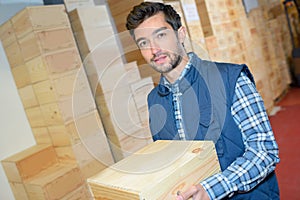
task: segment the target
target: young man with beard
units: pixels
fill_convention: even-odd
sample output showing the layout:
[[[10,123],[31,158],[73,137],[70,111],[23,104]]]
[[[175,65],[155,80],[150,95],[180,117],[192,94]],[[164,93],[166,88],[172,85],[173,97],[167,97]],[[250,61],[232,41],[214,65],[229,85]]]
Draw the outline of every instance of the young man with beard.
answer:
[[[190,198],[202,200],[215,199],[234,199],[269,200],[279,199],[279,189],[274,171],[275,165],[279,162],[278,149],[261,97],[255,87],[253,78],[247,66],[227,63],[219,63],[202,60],[193,52],[187,53],[183,45],[186,34],[185,28],[181,25],[180,17],[171,6],[160,3],[143,2],[139,5],[135,6],[128,16],[126,26],[136,43],[144,58],[157,72],[161,73],[160,83],[148,95],[149,116],[150,128],[154,140],[212,140],[215,144],[222,172],[211,176],[197,184],[192,186],[186,191],[181,191],[176,198],[182,200]]]

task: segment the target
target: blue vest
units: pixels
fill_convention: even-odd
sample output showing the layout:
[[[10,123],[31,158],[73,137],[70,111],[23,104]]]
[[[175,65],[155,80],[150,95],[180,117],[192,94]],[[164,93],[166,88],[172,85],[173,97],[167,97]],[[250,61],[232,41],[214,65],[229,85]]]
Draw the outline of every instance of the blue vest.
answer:
[[[215,144],[220,164],[222,170],[226,169],[236,158],[242,156],[244,152],[244,146],[241,133],[234,120],[231,114],[231,107],[237,79],[242,71],[254,82],[252,75],[245,65],[240,65],[221,63],[217,63],[201,60],[194,54],[190,62],[192,66],[183,79],[179,81],[180,92],[182,93],[182,113],[186,138],[188,140],[213,140]],[[172,95],[167,87],[160,84],[154,88],[148,96],[149,118],[151,132],[154,140],[180,140],[177,131],[172,103]],[[279,199],[279,191],[275,173],[273,172],[263,181],[252,190],[248,192],[235,194],[233,197],[226,199],[261,200],[274,200]]]

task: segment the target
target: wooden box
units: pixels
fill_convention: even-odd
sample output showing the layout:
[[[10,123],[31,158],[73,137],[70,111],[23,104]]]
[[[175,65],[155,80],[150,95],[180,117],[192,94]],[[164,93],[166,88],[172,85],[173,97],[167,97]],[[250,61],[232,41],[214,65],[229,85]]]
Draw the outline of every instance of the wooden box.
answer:
[[[75,32],[79,32],[84,30],[97,28],[102,27],[108,27],[112,26],[106,6],[101,5],[103,6],[87,6],[78,8],[68,14],[71,22],[72,28]]]
[[[3,45],[3,47],[7,47],[9,45],[13,42],[16,41],[16,38],[12,24],[10,20],[6,21],[8,22],[3,23],[0,27],[0,38]]]
[[[33,177],[24,183],[27,192],[30,199],[39,200],[46,200],[59,199],[65,196],[83,184],[84,182],[82,175],[79,169],[76,165],[68,164],[57,164],[48,168],[37,175]]]
[[[69,193],[65,196],[60,199],[62,200],[85,200],[92,199],[91,193],[90,192],[86,184],[83,184],[83,185],[79,187],[73,191]]]
[[[69,12],[70,12],[75,9],[81,7],[91,6],[95,5],[93,0],[64,0],[64,3],[66,7],[68,13]]]
[[[36,145],[23,151],[12,156],[2,160],[2,165],[5,171],[9,181],[16,182],[21,182],[32,177],[53,164],[57,162],[56,155],[54,149],[51,145]]]
[[[17,66],[11,69],[11,71],[15,81],[15,83],[18,89],[27,86],[29,86],[31,82],[29,74],[27,67],[27,66],[22,64],[22,65]]]
[[[46,123],[43,116],[42,111],[40,107],[41,106],[36,106],[34,107],[33,107],[25,109],[25,112],[28,120],[31,127],[32,128],[41,127],[45,127],[46,125]]]
[[[39,31],[30,32],[23,37],[18,40],[22,51],[22,55],[23,55],[25,61],[27,61],[33,58],[42,54],[50,53],[56,51],[69,48],[74,48],[77,46],[76,45],[71,28],[67,27],[68,28],[54,29]]]
[[[130,156],[113,165],[87,180],[95,199],[103,199],[110,200],[121,199],[125,200],[156,199],[174,199],[178,190],[185,190],[190,186],[220,171],[219,163],[213,142],[207,141],[156,141]]]
[[[18,90],[19,94],[20,97],[23,104],[23,106],[26,110],[26,108],[34,107],[39,105],[38,102],[37,98],[34,92],[32,85],[30,85],[23,87]]]
[[[28,197],[28,196],[23,183],[15,182],[9,182],[9,184],[11,188],[14,195],[15,200],[29,200]]]
[[[32,128],[32,132],[34,136],[35,140],[37,144],[51,144],[51,145],[53,144],[52,139],[50,136],[50,134],[47,127],[38,127],[36,128]]]
[[[27,7],[18,13],[11,19],[17,38],[20,38],[31,32],[35,30],[42,30],[54,28],[59,28],[70,27],[70,25],[68,17],[65,11],[65,7],[62,5],[53,5],[49,6],[37,6]]]
[[[47,70],[47,66],[42,56],[39,56],[27,62],[25,62],[26,68],[29,74],[29,77],[31,81],[31,83],[34,83],[48,79],[49,75]],[[15,80],[16,81],[17,81],[16,77]]]
[[[10,45],[5,48],[5,52],[7,56],[7,59],[9,63],[11,68],[13,68],[17,66],[22,65],[24,64],[24,60],[23,56],[21,52],[20,46],[17,41],[15,41],[10,44]]]

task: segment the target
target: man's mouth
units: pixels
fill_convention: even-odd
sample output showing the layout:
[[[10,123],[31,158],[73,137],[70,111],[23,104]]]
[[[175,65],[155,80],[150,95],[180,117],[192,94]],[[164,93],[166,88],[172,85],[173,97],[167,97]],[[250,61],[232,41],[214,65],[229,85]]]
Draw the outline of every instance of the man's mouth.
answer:
[[[153,61],[158,64],[163,64],[166,60],[167,56],[165,55],[160,55],[155,57],[154,56]]]

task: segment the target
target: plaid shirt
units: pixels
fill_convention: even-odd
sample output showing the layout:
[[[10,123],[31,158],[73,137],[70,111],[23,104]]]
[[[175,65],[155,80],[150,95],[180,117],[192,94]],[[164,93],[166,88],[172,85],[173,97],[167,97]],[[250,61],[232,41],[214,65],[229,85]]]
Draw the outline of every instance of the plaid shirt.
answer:
[[[179,86],[178,82],[182,79],[190,68],[192,63],[188,62],[184,69],[175,83],[171,84],[168,81],[164,76],[163,79],[163,84],[171,91],[172,95],[172,103],[174,112],[175,122],[178,134],[179,134],[179,138],[182,140],[186,140],[185,132],[184,129],[184,125],[182,119],[182,114],[181,98],[182,94],[179,90]],[[190,61],[192,56],[192,54],[188,54],[189,56]]]
[[[235,93],[231,110],[234,120],[240,129],[245,147],[245,151],[242,157],[239,158],[235,161],[226,169],[222,172],[214,175],[201,182],[201,184],[208,193],[211,199],[221,199],[227,196],[232,196],[235,192],[248,191],[255,187],[259,183],[271,172],[275,169],[275,164],[279,162],[278,151],[278,147],[273,134],[267,114],[264,107],[263,100],[248,77],[242,72],[236,83]],[[179,135],[182,140],[185,140],[184,127],[182,121],[180,97],[177,81],[171,85],[165,80],[165,84],[173,92],[173,104],[175,117]],[[190,65],[189,63],[179,78],[181,79],[185,74]]]
[[[228,168],[221,173],[216,174],[201,182],[202,186],[206,189],[211,199],[221,199],[227,196],[232,196],[235,192],[244,191],[248,191],[255,187],[259,183],[271,172],[275,169],[275,165],[279,162],[278,151],[278,147],[273,134],[267,114],[264,107],[263,100],[248,77],[242,72],[237,82],[231,112],[234,119],[241,131],[245,149],[243,156],[234,161]]]

